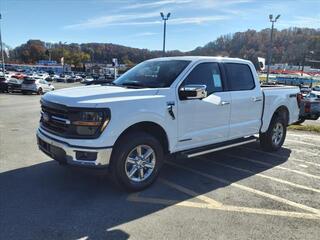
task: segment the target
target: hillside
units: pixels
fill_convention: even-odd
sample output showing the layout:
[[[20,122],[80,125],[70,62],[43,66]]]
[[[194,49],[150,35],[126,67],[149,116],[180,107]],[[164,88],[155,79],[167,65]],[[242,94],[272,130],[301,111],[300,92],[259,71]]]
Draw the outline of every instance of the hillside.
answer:
[[[133,48],[125,46],[109,43],[64,44],[60,43],[52,44],[37,40],[29,40],[28,42],[11,50],[9,62],[28,63],[34,63],[41,59],[48,59],[50,54],[52,59],[60,62],[61,55],[65,57],[65,62],[77,66],[81,65],[81,63],[90,61],[102,63],[110,63],[113,57],[117,57],[121,62],[129,64],[134,64],[147,59],[163,56],[161,51],[153,51],[146,49]],[[199,47],[189,52],[169,51],[165,54],[168,56],[185,55],[199,55],[214,56],[219,55],[224,56],[237,57],[252,60],[257,66],[257,57],[266,57],[270,36],[270,29],[265,29],[260,31],[250,30],[222,36],[202,47]],[[279,31],[275,30],[273,52],[273,62],[295,64],[300,64],[307,58],[320,59],[320,29],[296,28],[292,28]]]

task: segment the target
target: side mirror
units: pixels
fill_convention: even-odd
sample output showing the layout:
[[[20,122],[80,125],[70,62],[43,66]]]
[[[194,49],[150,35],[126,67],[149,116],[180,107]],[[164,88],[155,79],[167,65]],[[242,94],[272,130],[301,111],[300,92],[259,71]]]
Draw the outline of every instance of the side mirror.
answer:
[[[185,85],[179,89],[179,96],[181,100],[194,99],[202,99],[206,97],[207,97],[207,92],[206,90],[207,86],[205,85]]]

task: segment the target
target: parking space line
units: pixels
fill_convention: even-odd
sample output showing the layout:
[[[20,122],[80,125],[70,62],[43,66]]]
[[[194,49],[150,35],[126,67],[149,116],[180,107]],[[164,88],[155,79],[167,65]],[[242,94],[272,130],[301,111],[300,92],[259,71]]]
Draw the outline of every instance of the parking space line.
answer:
[[[301,141],[306,141],[319,142],[320,144],[320,139],[305,137],[297,135],[288,135],[286,136],[290,138],[289,139]]]
[[[301,141],[289,139],[286,139],[285,142],[290,142],[302,144],[313,147],[318,147],[320,146],[315,144],[309,143],[308,143]]]
[[[208,197],[200,199],[207,203],[202,203],[187,201],[182,201],[167,199],[147,197],[143,197],[139,196],[139,193],[135,193],[129,195],[127,199],[129,201],[141,203],[159,204],[169,206],[178,206],[196,208],[217,210],[235,212],[247,213],[273,216],[290,217],[294,218],[318,220],[320,219],[320,215],[312,213],[304,213],[288,211],[268,209],[258,208],[241,207],[237,206],[225,205],[221,204],[217,205],[215,200]],[[192,198],[194,195],[203,196],[191,190],[163,179],[161,181],[179,191],[182,190],[182,192],[187,194],[191,193]]]
[[[292,157],[288,157],[288,158],[284,156],[273,153],[267,152],[252,148],[246,147],[240,147],[240,148],[251,151],[257,152],[263,154],[269,155],[275,157],[277,157],[283,159],[287,159],[298,162],[302,162],[307,164],[312,165],[319,167],[320,167],[320,164],[315,163],[308,161],[302,160]],[[293,151],[297,151],[299,150],[295,150]],[[303,152],[302,150],[301,152]],[[316,156],[318,156],[317,154]]]
[[[258,195],[271,199],[275,201],[279,202],[298,208],[314,213],[320,215],[320,210],[301,204],[274,195],[258,190],[249,187],[236,183],[231,182],[225,179],[220,178],[194,169],[184,166],[171,162],[165,162],[168,164],[175,167],[186,170],[190,172],[194,173],[212,180],[226,184],[243,190]]]
[[[165,184],[179,191],[198,199],[210,204],[214,206],[222,206],[222,203],[219,202],[214,200],[213,199],[200,194],[195,192],[180,185],[176,184],[172,182],[170,182],[162,178],[158,180]]]
[[[255,163],[266,166],[271,168],[275,168],[279,169],[284,170],[305,176],[310,177],[317,179],[320,179],[320,176],[315,175],[303,172],[298,170],[290,169],[285,167],[279,166],[275,166],[271,164],[257,160],[241,156],[238,156],[230,154],[223,154],[230,157],[237,158],[247,161]]]
[[[264,174],[258,173],[253,172],[253,171],[237,167],[229,165],[224,163],[220,163],[212,161],[206,158],[200,158],[204,161],[213,164],[228,168],[239,171],[247,173],[254,174],[254,176],[258,176],[277,182],[292,186],[294,187],[303,189],[315,192],[320,193],[320,189],[316,189],[302,185],[294,183],[281,179],[269,176]]]
[[[316,137],[316,135],[314,134],[307,135],[305,134],[296,134],[289,132],[287,132],[288,137],[289,136],[300,137],[309,138],[311,140],[315,140],[313,139],[312,138],[312,137]],[[318,141],[320,141],[319,139]]]

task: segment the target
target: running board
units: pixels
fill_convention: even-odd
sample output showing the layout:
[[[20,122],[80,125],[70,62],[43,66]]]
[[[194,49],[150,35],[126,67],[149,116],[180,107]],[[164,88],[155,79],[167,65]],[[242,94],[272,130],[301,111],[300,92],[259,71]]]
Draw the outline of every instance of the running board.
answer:
[[[259,139],[258,138],[254,136],[249,136],[251,137],[246,137],[232,140],[207,146],[203,147],[196,148],[194,149],[181,152],[182,155],[188,158],[190,158],[206,154],[222,150],[238,146],[246,144],[253,142],[255,142]]]

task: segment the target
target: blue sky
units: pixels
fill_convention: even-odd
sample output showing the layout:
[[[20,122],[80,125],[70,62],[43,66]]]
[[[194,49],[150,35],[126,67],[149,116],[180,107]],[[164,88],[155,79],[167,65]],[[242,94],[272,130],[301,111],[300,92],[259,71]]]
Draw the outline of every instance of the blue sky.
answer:
[[[120,44],[128,46],[156,50],[162,48],[162,35],[163,27],[159,12],[171,12],[171,16],[168,22],[167,33],[167,49],[171,50],[176,49],[184,51],[190,50],[203,45],[221,35],[249,29],[260,30],[270,26],[268,14],[282,14],[275,27],[280,29],[294,26],[301,27],[320,28],[320,0],[278,0],[274,1],[252,0],[117,0],[0,0],[0,10],[3,18],[1,24],[3,41],[10,46],[14,47],[23,43],[30,39],[40,39],[44,41],[57,42],[61,41],[71,43],[99,42]]]

